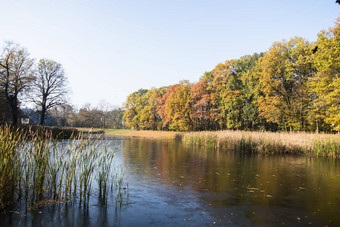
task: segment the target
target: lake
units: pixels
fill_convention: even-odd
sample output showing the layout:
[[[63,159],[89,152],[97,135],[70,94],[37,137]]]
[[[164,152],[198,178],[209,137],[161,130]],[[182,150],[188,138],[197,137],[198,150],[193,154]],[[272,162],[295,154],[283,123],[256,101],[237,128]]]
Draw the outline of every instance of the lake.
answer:
[[[112,149],[119,145],[114,158],[114,164],[118,171],[121,167],[125,173],[124,178],[125,186],[120,202],[115,203],[112,198],[106,207],[100,205],[94,194],[87,209],[75,204],[48,205],[35,210],[26,212],[20,209],[0,215],[0,226],[302,226],[340,226],[340,164],[338,160],[302,156],[282,155],[278,156],[270,155],[243,154],[227,151],[192,147],[172,140],[120,139],[110,141]]]

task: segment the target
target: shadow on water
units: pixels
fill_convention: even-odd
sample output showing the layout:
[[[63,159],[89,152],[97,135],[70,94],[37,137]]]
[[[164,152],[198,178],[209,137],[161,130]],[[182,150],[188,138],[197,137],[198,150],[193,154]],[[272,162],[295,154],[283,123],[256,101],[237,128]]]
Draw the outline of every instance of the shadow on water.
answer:
[[[76,201],[72,204],[61,204],[44,206],[32,211],[18,210],[14,212],[9,212],[0,216],[0,226],[179,226],[298,226],[302,225],[323,226],[340,226],[340,165],[338,160],[306,157],[245,154],[211,149],[195,148],[173,141],[137,139],[120,140],[121,145],[114,158],[116,166],[123,166],[125,173],[125,179],[128,183],[128,190],[123,191],[120,204],[115,203],[114,194],[110,197],[106,206],[101,206],[97,196],[91,196],[88,208],[80,207]]]

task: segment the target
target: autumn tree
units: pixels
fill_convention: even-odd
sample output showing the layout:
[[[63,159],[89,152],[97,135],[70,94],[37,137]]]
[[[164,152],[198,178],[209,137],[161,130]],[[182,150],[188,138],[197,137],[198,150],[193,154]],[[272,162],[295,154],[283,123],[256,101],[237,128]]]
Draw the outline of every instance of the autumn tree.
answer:
[[[142,110],[141,109],[140,121],[140,125],[142,129],[150,129],[154,130],[161,129],[161,117],[158,113],[157,109],[159,105],[158,101],[164,94],[167,88],[166,87],[162,87],[157,89],[155,88],[148,90],[145,96],[146,101],[144,106]]]
[[[168,111],[168,106],[167,104],[169,100],[170,96],[173,96],[173,93],[177,91],[176,90],[179,85],[178,83],[167,88],[166,91],[161,98],[159,98],[158,102],[159,106],[157,107],[157,111],[159,115],[162,119],[162,129],[166,129],[165,130],[169,129],[169,125],[171,121],[171,116]]]
[[[191,113],[190,103],[191,97],[191,87],[192,85],[188,82],[190,81],[183,80],[185,81],[180,81],[179,86],[177,87],[175,92],[171,93],[166,104],[166,109],[171,120],[170,119],[169,129],[171,129],[177,131],[187,131],[192,130],[192,122],[190,117]]]
[[[5,98],[10,108],[11,112],[12,123],[15,125],[18,123],[19,113],[20,99],[25,91],[27,90],[35,78],[32,71],[32,66],[34,62],[29,56],[29,54],[27,50],[19,46],[19,45],[8,42],[4,48],[0,56],[0,87]]]
[[[126,122],[124,123],[134,129],[140,129],[141,127],[140,120],[141,114],[143,109],[146,104],[147,100],[145,96],[148,90],[146,89],[139,89],[139,90],[129,95],[124,105],[125,112],[124,113],[123,120]]]
[[[265,117],[267,121],[277,123],[282,129],[297,130],[306,130],[307,121],[307,112],[310,101],[307,91],[307,83],[308,79],[313,73],[310,55],[311,55],[311,51],[310,44],[302,38],[294,38],[287,42],[275,42],[267,52],[266,52],[261,60],[261,71],[260,81],[261,91],[263,94],[257,101],[261,116]]]
[[[314,98],[311,108],[311,116],[316,125],[316,129],[318,132],[319,127],[324,121],[332,126],[334,130],[340,131],[340,16],[336,22],[335,27],[331,28],[329,32],[323,31],[319,33],[317,42],[313,47],[314,53],[313,58],[314,56],[313,63],[317,70],[315,77],[312,77],[309,84],[311,92]]]
[[[261,125],[261,120],[258,113],[258,108],[255,102],[259,95],[259,64],[259,60],[263,54],[256,54],[251,55],[247,55],[242,57],[235,63],[237,68],[237,72],[242,82],[242,90],[241,88],[243,105],[242,108],[242,129],[247,130],[253,130],[264,129],[264,119]]]
[[[206,93],[210,96],[209,99],[210,100],[209,105],[207,116],[209,124],[209,130],[215,130],[222,129],[224,125],[224,121],[221,108],[221,89],[222,89],[225,82],[224,83],[223,77],[222,75],[216,74],[215,68],[213,71],[207,72],[199,79],[205,81],[206,83],[205,93]]]
[[[179,84],[173,85],[169,87],[163,96],[159,100],[160,105],[158,109],[158,113],[163,119],[163,129],[168,129],[178,131],[186,131],[191,130],[193,126],[192,121],[190,117],[191,113],[190,103],[191,99],[191,84],[187,81],[181,81]]]
[[[210,129],[210,125],[211,119],[210,112],[212,107],[211,102],[211,98],[209,93],[207,89],[207,83],[205,80],[201,80],[192,86],[190,105],[191,107],[191,113],[190,117],[192,120],[194,125],[194,129],[197,130],[208,130]]]
[[[32,100],[38,108],[40,113],[40,124],[43,125],[45,120],[45,116],[47,111],[56,106],[61,105],[66,103],[66,99],[68,91],[67,86],[66,88],[67,79],[61,64],[56,62],[52,60],[45,59],[41,59],[38,64],[36,72],[36,80],[33,81],[32,87],[33,93]]]

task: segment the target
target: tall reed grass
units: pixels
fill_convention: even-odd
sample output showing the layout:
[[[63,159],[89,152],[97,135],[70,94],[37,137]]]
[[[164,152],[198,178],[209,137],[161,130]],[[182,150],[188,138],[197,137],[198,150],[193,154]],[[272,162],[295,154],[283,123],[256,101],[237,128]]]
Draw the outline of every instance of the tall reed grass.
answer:
[[[293,154],[306,154],[316,156],[321,156],[339,158],[340,156],[340,135],[334,134],[318,134],[298,132],[296,133],[284,133],[262,132],[232,131],[214,131],[212,132],[190,132],[179,134],[176,138],[187,144],[191,144],[197,146],[214,147],[248,153]]]
[[[69,140],[59,140],[55,139],[51,131],[37,130],[30,130],[19,128],[14,128],[5,125],[0,127],[0,210],[5,210],[14,205],[19,201],[25,201],[26,207],[34,207],[44,201],[44,204],[52,204],[78,201],[81,205],[88,206],[91,195],[98,194],[103,204],[107,203],[109,193],[114,194],[116,198],[118,193],[122,193],[123,178],[122,174],[117,175],[116,171],[113,167],[113,160],[115,149],[109,149],[109,144],[100,140],[84,139],[80,134]],[[98,186],[94,188],[92,184],[97,180]]]

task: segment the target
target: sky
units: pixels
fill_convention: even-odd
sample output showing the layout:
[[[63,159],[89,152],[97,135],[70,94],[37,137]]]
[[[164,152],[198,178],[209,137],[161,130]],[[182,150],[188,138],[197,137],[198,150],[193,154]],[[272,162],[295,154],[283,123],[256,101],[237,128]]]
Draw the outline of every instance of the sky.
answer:
[[[212,70],[217,64],[232,59],[236,59],[245,55],[267,51],[275,41],[288,40],[298,35],[312,42],[316,41],[318,32],[334,26],[335,19],[340,16],[340,5],[333,0],[186,0],[56,0],[0,0],[1,11],[0,16],[0,47],[4,46],[5,41],[12,41],[27,49],[36,61],[42,58],[52,59],[62,64],[69,82],[70,92],[70,102],[80,109],[86,102],[94,106],[104,102],[120,108],[128,95],[141,88],[147,89],[175,84],[182,80],[197,82],[204,72]]]

